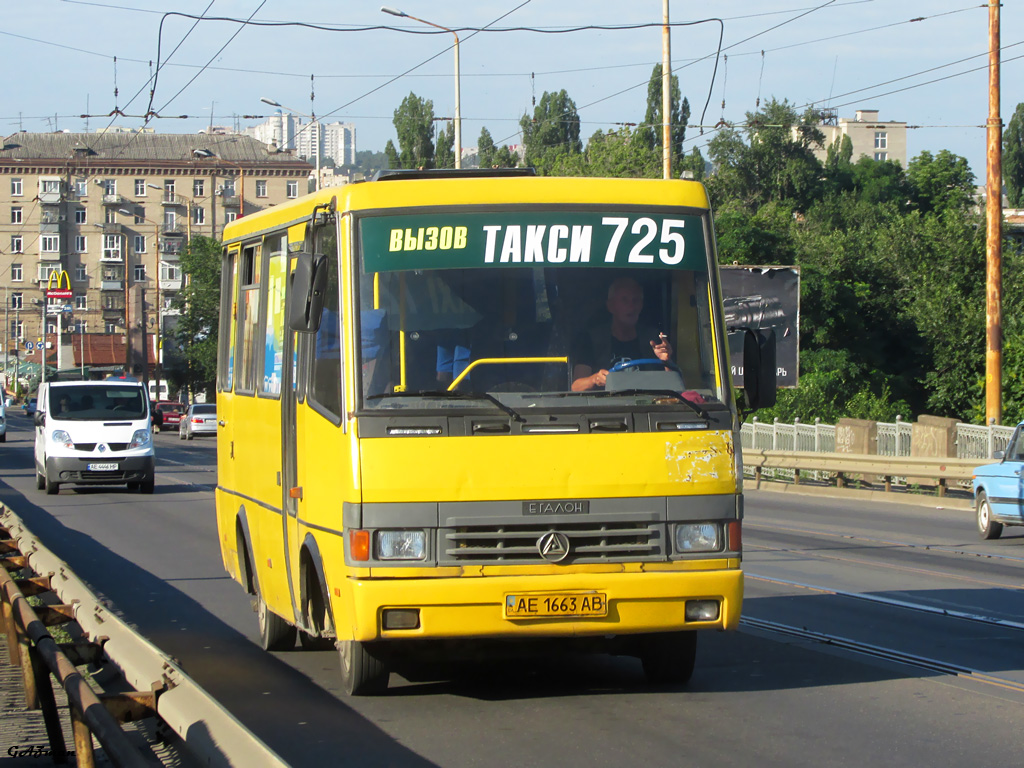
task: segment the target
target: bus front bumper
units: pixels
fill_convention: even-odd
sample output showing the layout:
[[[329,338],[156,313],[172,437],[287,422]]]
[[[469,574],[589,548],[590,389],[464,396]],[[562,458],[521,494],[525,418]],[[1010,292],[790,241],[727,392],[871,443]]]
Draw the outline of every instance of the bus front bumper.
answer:
[[[351,579],[344,585],[347,595],[333,597],[339,638],[362,641],[407,639],[587,637],[703,629],[735,629],[739,622],[743,596],[743,573],[738,569],[616,573],[571,573],[554,579],[550,576],[503,576],[436,578]],[[508,597],[539,597],[600,595],[606,603],[604,616],[578,617],[509,617],[505,610]],[[718,603],[717,619],[687,622],[686,606],[691,600]],[[418,615],[417,627],[407,629],[384,629],[387,614],[392,611],[415,611]],[[345,627],[351,627],[351,636],[345,637]]]

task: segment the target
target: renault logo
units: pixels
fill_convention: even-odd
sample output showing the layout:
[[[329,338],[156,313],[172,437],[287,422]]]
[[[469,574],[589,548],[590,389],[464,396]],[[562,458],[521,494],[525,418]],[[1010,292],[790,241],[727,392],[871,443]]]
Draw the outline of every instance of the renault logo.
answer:
[[[551,562],[559,562],[565,559],[568,555],[570,551],[570,543],[568,537],[563,533],[556,531],[549,531],[541,536],[537,541],[537,545],[538,551],[541,557]]]

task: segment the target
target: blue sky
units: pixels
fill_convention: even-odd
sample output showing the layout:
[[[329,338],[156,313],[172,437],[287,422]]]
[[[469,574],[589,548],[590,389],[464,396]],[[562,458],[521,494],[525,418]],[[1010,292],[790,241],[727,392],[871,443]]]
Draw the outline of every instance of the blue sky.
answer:
[[[410,92],[433,101],[436,116],[451,116],[454,110],[452,34],[410,34],[431,28],[381,13],[380,3],[361,0],[177,0],[175,11],[269,22],[309,22],[332,27],[336,32],[296,27],[258,27],[169,16],[158,34],[166,3],[153,0],[7,0],[0,24],[0,61],[6,74],[0,98],[0,132],[71,130],[94,129],[110,124],[139,126],[148,103],[149,80],[159,41],[162,63],[152,107],[164,117],[149,123],[160,133],[194,132],[209,124],[251,126],[273,110],[258,100],[265,95],[295,110],[356,124],[358,149],[381,150],[394,135],[392,112]],[[704,135],[691,126],[686,147],[704,147],[720,119],[734,123],[772,96],[798,105],[834,106],[848,118],[859,108],[879,109],[880,119],[908,122],[908,156],[948,149],[967,158],[978,180],[983,182],[987,104],[987,11],[980,0],[738,0],[697,3],[673,0],[672,22],[695,21],[717,15],[724,23],[723,53],[714,72],[720,25],[709,22],[672,30],[672,65],[692,106],[691,125],[698,123],[707,101]],[[544,92],[565,89],[579,108],[584,136],[643,119],[647,77],[662,55],[660,26],[628,30],[590,30],[553,34],[536,31],[460,32],[463,145],[473,146],[485,125],[497,142],[518,143],[518,120]],[[660,24],[662,0],[479,0],[469,3],[440,0],[389,0],[388,4],[447,27],[554,30],[580,26]],[[1024,96],[1020,85],[1024,52],[1024,23],[1019,4],[1005,3],[1002,10],[1003,82],[1002,116],[1005,123]],[[130,116],[108,116],[116,107]]]

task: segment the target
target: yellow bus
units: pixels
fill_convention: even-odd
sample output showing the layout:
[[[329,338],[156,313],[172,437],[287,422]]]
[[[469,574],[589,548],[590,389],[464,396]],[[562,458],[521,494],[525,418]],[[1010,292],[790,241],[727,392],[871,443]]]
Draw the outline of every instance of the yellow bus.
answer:
[[[252,594],[263,648],[280,651],[295,646],[338,648],[345,691],[355,696],[385,691],[391,671],[437,652],[519,650],[544,653],[557,646],[633,655],[653,683],[683,683],[693,671],[697,630],[735,629],[742,603],[739,417],[731,381],[709,204],[703,185],[692,181],[536,177],[527,171],[387,171],[370,181],[320,191],[238,220],[225,227],[217,390],[218,448],[217,520],[224,566]],[[774,355],[756,339],[745,351],[745,391],[752,408],[774,401]]]

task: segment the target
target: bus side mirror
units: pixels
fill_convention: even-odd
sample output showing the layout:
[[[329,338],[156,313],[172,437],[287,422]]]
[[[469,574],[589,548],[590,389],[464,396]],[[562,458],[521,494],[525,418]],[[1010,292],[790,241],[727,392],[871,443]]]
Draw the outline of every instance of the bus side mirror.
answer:
[[[743,377],[743,385],[747,407],[751,410],[770,407],[776,403],[777,390],[776,379],[776,343],[774,329],[765,333],[747,328],[744,332],[743,361],[744,366]]]
[[[41,411],[36,411],[33,418],[34,426],[41,427],[45,426],[45,413]]]
[[[319,329],[322,313],[325,291],[327,284],[327,259],[322,255],[316,255],[303,251],[295,254],[296,260],[294,268],[289,277],[289,328],[295,332],[314,333]]]

